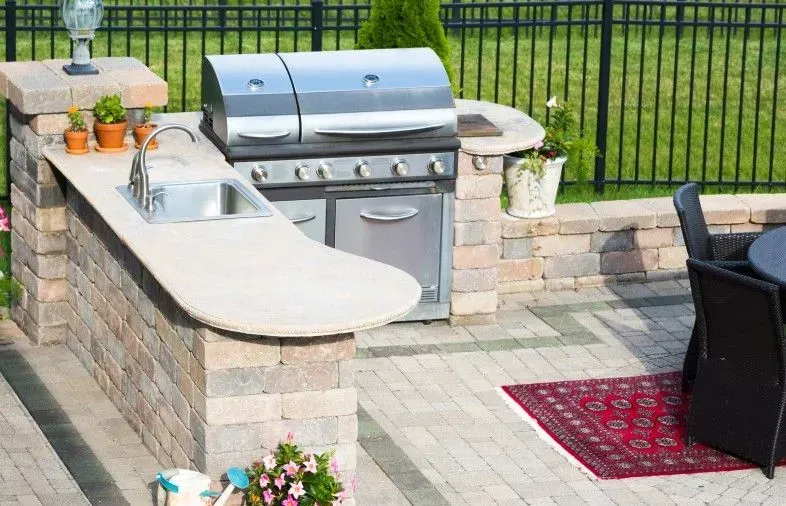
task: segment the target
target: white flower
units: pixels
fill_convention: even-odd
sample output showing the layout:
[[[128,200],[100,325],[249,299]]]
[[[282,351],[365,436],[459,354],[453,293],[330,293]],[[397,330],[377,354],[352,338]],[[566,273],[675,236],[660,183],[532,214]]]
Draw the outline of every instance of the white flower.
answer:
[[[556,96],[552,96],[545,105],[549,108],[557,107],[555,106],[559,105],[557,103],[557,98]]]
[[[301,480],[296,483],[291,485],[289,492],[290,495],[296,499],[305,494],[304,487]]]
[[[270,470],[274,468],[276,464],[276,459],[275,455],[271,454],[266,456],[262,459],[262,461],[264,466],[266,470]]]

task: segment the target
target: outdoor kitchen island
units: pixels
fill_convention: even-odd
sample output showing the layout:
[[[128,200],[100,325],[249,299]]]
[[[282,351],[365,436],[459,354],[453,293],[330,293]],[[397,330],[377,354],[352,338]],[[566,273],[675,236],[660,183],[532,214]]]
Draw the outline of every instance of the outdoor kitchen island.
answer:
[[[61,141],[65,111],[74,104],[86,109],[101,95],[120,92],[132,125],[145,103],[165,104],[167,84],[132,58],[95,58],[102,73],[93,81],[65,76],[58,61],[0,64],[0,93],[10,96],[13,276],[22,284],[22,297],[12,310],[13,319],[35,344],[66,342],[161,463],[162,467],[196,468],[218,479],[230,465],[246,466],[264,455],[291,432],[302,447],[316,451],[334,449],[341,468],[350,471],[356,467],[357,397],[350,362],[356,350],[353,332],[382,325],[410,311],[421,297],[418,282],[400,270],[310,241],[271,205],[271,216],[160,224],[148,223],[116,189],[126,186],[135,149],[109,154],[68,155]],[[151,182],[235,180],[240,187],[256,193],[200,133],[195,144],[183,131],[168,131],[159,135],[160,147],[147,155]],[[160,123],[189,123],[196,130],[196,113],[156,117]]]

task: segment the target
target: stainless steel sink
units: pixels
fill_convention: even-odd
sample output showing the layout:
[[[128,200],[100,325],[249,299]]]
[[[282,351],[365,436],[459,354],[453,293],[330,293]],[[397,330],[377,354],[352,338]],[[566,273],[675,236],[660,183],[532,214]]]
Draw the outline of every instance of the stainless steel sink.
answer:
[[[116,188],[148,223],[168,223],[271,216],[272,212],[262,201],[259,196],[248,190],[236,180],[231,179],[204,181],[160,183],[152,185],[150,194],[154,196],[154,208],[152,212],[145,211],[126,185]]]

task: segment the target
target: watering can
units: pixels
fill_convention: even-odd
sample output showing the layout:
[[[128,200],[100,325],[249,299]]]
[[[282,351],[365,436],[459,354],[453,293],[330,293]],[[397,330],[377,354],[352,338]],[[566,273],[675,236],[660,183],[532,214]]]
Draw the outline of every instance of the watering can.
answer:
[[[226,473],[230,483],[225,489],[221,495],[214,504],[214,506],[224,506],[228,500],[235,488],[242,489],[240,490],[246,489],[249,485],[249,479],[245,472],[241,468],[233,467],[228,469]]]
[[[158,473],[155,479],[159,482],[158,499],[158,506],[203,506],[212,504],[213,499],[220,494],[210,490],[211,478],[199,472],[183,469],[168,469]]]

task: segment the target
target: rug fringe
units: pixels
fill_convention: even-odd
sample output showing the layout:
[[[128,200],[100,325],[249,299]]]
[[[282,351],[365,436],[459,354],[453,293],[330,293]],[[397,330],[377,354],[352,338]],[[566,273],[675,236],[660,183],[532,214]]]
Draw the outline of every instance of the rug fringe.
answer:
[[[540,425],[536,419],[531,416],[501,387],[496,387],[495,389],[509,407],[534,429],[539,438],[549,445],[554,450],[561,455],[572,465],[580,470],[590,478],[594,480],[601,479],[596,475],[586,466],[568,452],[545,431]]]

